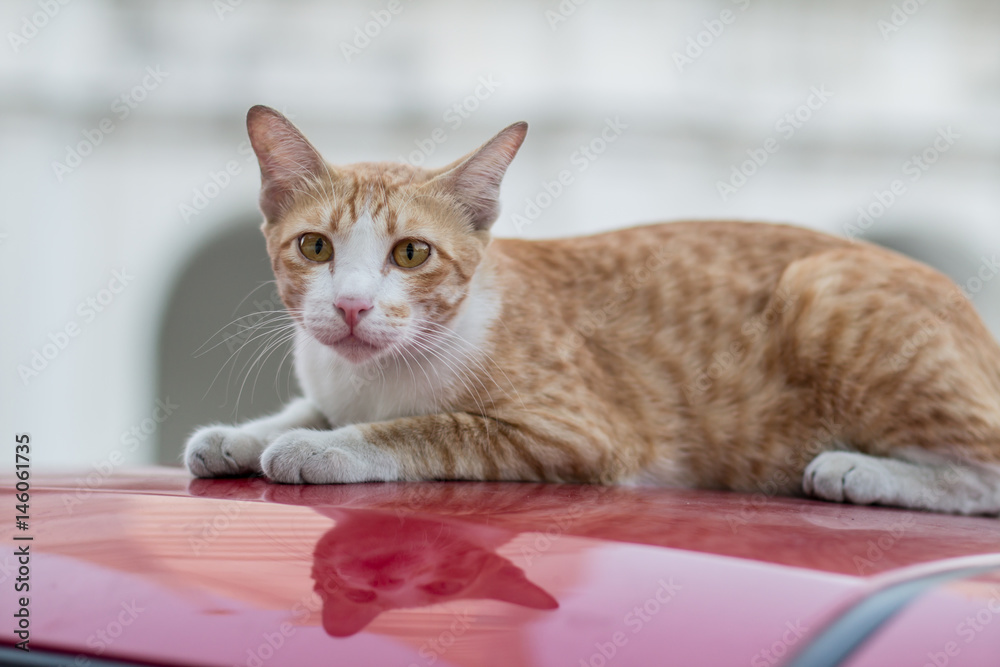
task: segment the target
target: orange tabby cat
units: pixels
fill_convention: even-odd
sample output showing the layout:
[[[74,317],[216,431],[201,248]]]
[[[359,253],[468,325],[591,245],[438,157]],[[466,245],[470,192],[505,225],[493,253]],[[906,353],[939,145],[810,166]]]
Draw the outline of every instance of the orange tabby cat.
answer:
[[[332,167],[282,114],[258,105],[247,115],[250,138],[262,171],[263,230],[282,299],[295,320],[295,369],[305,395],[279,414],[235,427],[211,426],[196,432],[187,445],[186,464],[199,477],[263,473],[276,482],[307,483],[450,479],[649,484],[812,495],[822,499],[966,513],[1000,513],[1000,349],[956,285],[924,265],[877,247],[788,226],[727,222],[687,222],[641,227],[586,237],[540,241],[490,239],[502,177],[526,135],[526,123],[513,124],[467,157],[437,171],[384,162]]]

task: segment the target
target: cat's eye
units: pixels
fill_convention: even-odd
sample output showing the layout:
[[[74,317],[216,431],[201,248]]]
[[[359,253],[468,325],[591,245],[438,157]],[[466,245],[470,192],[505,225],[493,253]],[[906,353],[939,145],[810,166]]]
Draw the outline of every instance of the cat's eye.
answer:
[[[299,248],[303,255],[308,259],[315,262],[327,262],[332,258],[333,252],[333,244],[325,237],[316,233],[305,233],[299,239]]]
[[[463,585],[456,581],[435,581],[422,587],[425,591],[431,594],[440,596],[453,595],[459,592],[463,589]]]
[[[356,603],[366,603],[371,602],[376,599],[377,595],[374,591],[358,589],[344,589],[344,596],[348,599]]]
[[[402,268],[413,268],[418,266],[425,262],[429,256],[431,248],[428,243],[414,239],[404,239],[395,246],[392,252],[392,257],[395,263]]]

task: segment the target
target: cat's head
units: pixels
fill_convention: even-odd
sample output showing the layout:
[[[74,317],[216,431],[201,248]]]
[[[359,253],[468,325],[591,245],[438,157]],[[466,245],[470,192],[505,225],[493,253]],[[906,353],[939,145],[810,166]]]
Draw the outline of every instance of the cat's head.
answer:
[[[425,607],[460,600],[497,600],[528,609],[549,610],[558,608],[558,602],[547,592],[527,579],[523,570],[495,552],[498,545],[513,537],[513,533],[498,540],[491,532],[478,526],[413,517],[401,517],[369,511],[339,509],[337,524],[322,537],[316,546],[312,573],[316,590],[323,602],[322,622],[327,634],[339,637],[350,636],[365,628],[374,618],[387,611]]]
[[[527,134],[526,123],[512,124],[470,155],[435,171],[398,163],[362,163],[344,166],[330,166],[304,136],[279,112],[257,105],[248,112],[248,132],[262,172],[261,208],[265,218],[263,229],[280,294],[287,308],[307,333],[351,362],[361,363],[420,342],[421,336],[453,320],[467,297],[473,277],[489,241],[489,229],[497,217],[500,180]]]

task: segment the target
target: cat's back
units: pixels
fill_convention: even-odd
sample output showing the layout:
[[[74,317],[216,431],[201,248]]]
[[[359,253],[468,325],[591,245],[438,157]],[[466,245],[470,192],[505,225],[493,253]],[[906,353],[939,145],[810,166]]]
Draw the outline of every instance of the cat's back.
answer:
[[[639,304],[661,308],[704,308],[709,301],[719,308],[742,310],[753,307],[773,291],[786,267],[796,260],[828,250],[844,247],[869,247],[815,231],[792,226],[749,222],[684,221],[643,226],[579,237],[541,240],[494,239],[490,252],[496,257],[508,294],[543,302],[573,320],[579,307],[619,312],[638,299]]]

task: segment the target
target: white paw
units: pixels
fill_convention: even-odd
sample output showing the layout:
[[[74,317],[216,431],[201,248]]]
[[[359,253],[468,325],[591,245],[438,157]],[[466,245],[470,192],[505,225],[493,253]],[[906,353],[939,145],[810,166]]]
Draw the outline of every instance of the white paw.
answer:
[[[266,449],[261,457],[261,466],[266,476],[274,482],[301,484],[349,483],[375,481],[387,481],[399,479],[399,466],[390,454],[368,443],[358,428],[353,425],[330,431],[299,429],[288,432],[279,437]]]
[[[855,452],[834,451],[821,453],[807,466],[803,478],[803,490],[806,494],[830,501],[843,502],[865,505],[884,501],[888,495],[888,486],[892,483],[884,465],[879,459]]]
[[[260,473],[260,453],[263,448],[263,443],[250,433],[235,427],[223,426],[210,426],[197,430],[187,442],[184,458],[187,467],[191,473],[199,477],[244,476]]]

